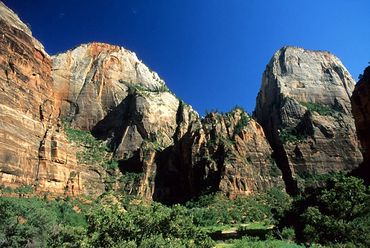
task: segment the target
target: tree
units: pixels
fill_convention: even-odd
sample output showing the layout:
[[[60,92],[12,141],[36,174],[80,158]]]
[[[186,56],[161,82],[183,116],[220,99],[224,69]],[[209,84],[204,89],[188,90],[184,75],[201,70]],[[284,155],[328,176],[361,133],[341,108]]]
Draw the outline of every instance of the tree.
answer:
[[[319,188],[310,188],[305,191],[301,198],[297,199],[293,202],[293,206],[286,214],[280,223],[280,227],[285,226],[294,226],[298,239],[303,242],[316,242],[324,244],[341,243],[350,243],[354,244],[358,247],[370,247],[370,192],[361,179],[341,175],[341,176],[329,179],[326,183],[325,187]]]

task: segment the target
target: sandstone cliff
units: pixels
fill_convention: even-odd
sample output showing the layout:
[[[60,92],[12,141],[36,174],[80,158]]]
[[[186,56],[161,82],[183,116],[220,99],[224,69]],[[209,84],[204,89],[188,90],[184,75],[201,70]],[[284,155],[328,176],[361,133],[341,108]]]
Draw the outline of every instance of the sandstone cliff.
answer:
[[[0,185],[12,187],[18,187],[24,185],[31,185],[38,191],[60,194],[77,194],[85,192],[84,180],[88,180],[93,184],[100,181],[99,176],[78,166],[76,162],[76,155],[66,138],[58,118],[59,108],[55,100],[56,96],[52,89],[52,79],[51,74],[52,62],[50,57],[44,50],[43,46],[35,39],[27,26],[19,19],[17,15],[0,2],[0,126]],[[80,177],[84,173],[84,179]]]
[[[100,43],[86,44],[50,58],[25,24],[10,10],[1,3],[0,7],[2,32],[0,60],[1,64],[0,95],[1,120],[0,124],[1,185],[15,187],[22,185],[33,185],[40,191],[48,191],[59,194],[68,193],[100,193],[107,189],[121,190],[166,202],[179,202],[190,198],[206,190],[220,190],[231,197],[241,194],[247,194],[283,183],[271,157],[271,150],[259,125],[242,111],[238,110],[227,115],[213,114],[202,120],[194,110],[171,93],[162,80],[138,59],[135,54],[121,47]],[[90,130],[97,139],[89,135]]]
[[[358,144],[353,118],[351,114],[351,108],[350,97],[354,88],[354,82],[350,75],[338,58],[328,52],[310,51],[293,47],[285,47],[277,51],[267,66],[263,75],[262,84],[257,100],[255,116],[264,129],[268,139],[274,151],[274,155],[282,171],[287,186],[287,190],[293,193],[297,191],[297,181],[304,181],[313,177],[333,172],[349,171],[357,167],[362,158]]]
[[[72,121],[72,126],[79,129],[90,130],[101,120],[105,117],[110,110],[122,102],[123,99],[127,97],[129,85],[139,85],[153,90],[157,88],[164,87],[164,82],[160,80],[157,74],[153,72],[138,59],[135,54],[121,47],[100,43],[92,43],[79,46],[67,52],[53,56],[53,65],[54,91],[57,92],[61,107],[61,117]]]
[[[351,99],[352,105],[352,110],[355,120],[356,127],[358,136],[361,142],[364,157],[364,161],[359,170],[357,174],[365,179],[370,184],[370,65],[365,70],[361,78],[357,84],[354,91]]]
[[[241,126],[238,134],[232,133],[240,118],[246,114],[237,111],[229,116],[209,117],[203,120],[199,116],[191,107],[180,100],[171,92],[157,74],[151,71],[131,52],[119,47],[100,43],[90,43],[53,57],[53,65],[54,90],[60,98],[61,115],[73,128],[90,130],[95,137],[106,142],[119,164],[119,170],[110,172],[114,182],[112,187],[117,190],[125,190],[132,194],[138,194],[164,202],[178,202],[192,197],[207,189],[220,190],[231,197],[242,194],[246,194],[282,184],[281,177],[278,172],[271,176],[270,171],[276,169],[271,158],[271,150],[260,126],[253,120],[245,124],[245,130]]]

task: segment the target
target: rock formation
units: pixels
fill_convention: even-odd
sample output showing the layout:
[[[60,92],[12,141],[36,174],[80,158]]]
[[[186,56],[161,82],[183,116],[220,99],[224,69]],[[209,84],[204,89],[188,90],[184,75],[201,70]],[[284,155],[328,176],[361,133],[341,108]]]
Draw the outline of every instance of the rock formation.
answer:
[[[142,87],[154,90],[161,87],[165,87],[163,81],[137,58],[135,54],[121,47],[100,43],[92,43],[79,46],[72,50],[53,56],[53,65],[54,91],[57,92],[61,107],[61,117],[72,122],[72,127],[85,130],[91,130],[97,122],[101,120],[128,95],[128,85],[139,85]]]
[[[240,118],[246,114],[239,111],[233,112],[226,116],[215,114],[203,120],[199,116],[191,107],[175,97],[157,75],[140,62],[134,54],[120,47],[99,43],[90,43],[53,57],[54,90],[61,100],[61,116],[71,123],[73,128],[91,130],[94,136],[107,142],[119,164],[120,173],[113,173],[119,182],[114,185],[116,190],[124,189],[130,193],[138,194],[164,202],[178,202],[192,197],[207,189],[220,190],[232,197],[282,184],[281,177],[271,157],[271,150],[260,126],[253,120],[245,120],[245,127],[239,127],[238,134],[233,131],[239,123]],[[275,169],[275,174],[271,177],[270,172]]]
[[[352,105],[352,110],[355,120],[357,131],[358,136],[361,142],[364,157],[364,161],[363,163],[357,172],[357,174],[364,178],[370,184],[370,65],[365,70],[362,76],[356,86],[351,99]]]
[[[35,39],[27,26],[19,19],[17,15],[0,2],[0,24],[1,28],[0,35],[0,184],[4,186],[17,187],[24,185],[32,185],[38,191],[60,194],[74,194],[85,193],[84,180],[89,180],[91,184],[100,181],[100,177],[93,172],[85,171],[76,164],[76,155],[66,138],[58,118],[59,112],[55,94],[52,89],[53,83],[51,75],[52,62],[50,57],[44,50],[43,46]],[[80,175],[85,175],[83,180]]]
[[[349,171],[357,167],[362,158],[358,144],[353,118],[351,114],[351,108],[350,97],[354,88],[354,82],[350,75],[338,58],[328,52],[310,51],[293,47],[285,47],[277,51],[267,66],[263,75],[262,84],[257,100],[255,116],[264,129],[267,137],[274,151],[274,155],[283,174],[287,189],[291,193],[297,192],[297,181],[305,180],[316,176],[334,172]]]
[[[36,39],[32,37],[31,31],[14,13],[1,3],[0,7],[1,19],[0,88],[1,103],[0,142],[0,184],[6,186],[34,185],[40,191],[49,191],[57,194],[70,193],[100,194],[106,188],[120,190],[169,203],[184,201],[204,191],[219,190],[232,197],[266,189],[283,183],[281,177],[271,157],[271,151],[261,127],[244,112],[239,109],[225,115],[213,113],[203,119],[189,106],[172,94],[163,81],[137,58],[135,54],[121,47],[100,43],[85,44],[64,53],[50,57]],[[89,134],[90,131],[100,141],[96,140]],[[118,161],[118,168],[115,168],[114,161]]]

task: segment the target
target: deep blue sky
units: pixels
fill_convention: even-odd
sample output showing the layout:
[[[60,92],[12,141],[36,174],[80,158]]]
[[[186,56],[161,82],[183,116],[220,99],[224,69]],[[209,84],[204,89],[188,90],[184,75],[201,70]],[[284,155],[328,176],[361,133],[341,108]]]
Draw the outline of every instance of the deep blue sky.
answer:
[[[337,55],[356,79],[370,60],[370,0],[364,0],[197,0],[151,0],[106,0],[102,1],[62,0],[5,0],[4,2],[17,13],[23,21],[31,25],[34,36],[42,42],[49,54],[62,52],[83,43],[98,41],[121,45],[135,52],[149,67],[158,72],[175,94],[190,104],[202,114],[206,110],[229,111],[234,105],[242,105],[249,113],[253,111],[264,68],[275,51],[285,45],[293,45],[316,50],[327,50]]]

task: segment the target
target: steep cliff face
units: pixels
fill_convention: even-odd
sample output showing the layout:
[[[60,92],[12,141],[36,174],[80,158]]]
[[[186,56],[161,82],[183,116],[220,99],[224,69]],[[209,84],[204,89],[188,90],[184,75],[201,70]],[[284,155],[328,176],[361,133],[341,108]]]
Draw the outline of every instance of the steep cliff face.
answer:
[[[72,152],[57,120],[58,115],[54,102],[54,95],[52,90],[51,59],[37,40],[33,38],[31,32],[25,24],[20,21],[17,15],[0,2],[0,116],[0,184],[12,187],[24,185],[35,185],[38,190],[54,192],[60,194],[73,190],[73,194],[78,193],[81,188],[78,171],[76,169],[76,155]]]
[[[52,57],[53,65],[54,91],[57,92],[61,107],[61,117],[72,121],[72,126],[79,129],[90,130],[101,120],[128,95],[128,85],[138,85],[153,90],[164,86],[164,82],[160,80],[157,74],[153,72],[138,59],[135,54],[121,47],[100,43],[92,43],[80,46],[65,53],[59,54]]]
[[[239,108],[237,108],[232,111],[223,115],[215,113],[208,114],[202,122],[206,142],[203,156],[202,157],[205,168],[206,187],[216,187],[227,194],[231,197],[238,195],[247,195],[256,191],[262,191],[268,188],[275,186],[283,185],[280,171],[272,158],[272,150],[265,137],[262,127],[244,111]]]
[[[267,66],[263,76],[262,85],[257,100],[255,116],[266,132],[267,137],[275,153],[275,157],[282,171],[288,190],[293,193],[297,191],[297,180],[305,179],[332,172],[348,171],[358,166],[362,159],[356,135],[351,109],[350,97],[354,88],[354,82],[350,75],[338,58],[328,52],[308,51],[300,48],[290,47],[284,47],[275,54]]]
[[[355,120],[355,122],[359,139],[361,141],[362,149],[364,157],[364,161],[358,173],[361,176],[370,184],[370,66],[365,69],[365,70],[361,78],[357,84],[354,91],[351,99],[352,105],[352,110]]]
[[[134,54],[122,48],[100,43],[92,43],[53,57],[53,67],[54,89],[61,98],[61,116],[71,123],[73,128],[91,130],[92,134],[99,139],[106,141],[119,165],[119,172],[115,171],[112,175],[115,179],[114,188],[134,194],[138,194],[164,202],[179,202],[190,198],[205,190],[220,190],[231,197],[242,194],[246,194],[283,184],[277,168],[273,177],[269,173],[275,168],[271,156],[271,150],[260,126],[248,117],[244,127],[239,127],[238,134],[230,132],[239,124],[239,120],[247,113],[233,112],[228,116],[208,117],[202,120],[192,108],[173,95],[159,77],[138,60]]]

